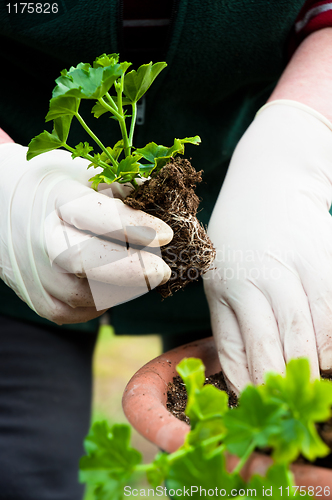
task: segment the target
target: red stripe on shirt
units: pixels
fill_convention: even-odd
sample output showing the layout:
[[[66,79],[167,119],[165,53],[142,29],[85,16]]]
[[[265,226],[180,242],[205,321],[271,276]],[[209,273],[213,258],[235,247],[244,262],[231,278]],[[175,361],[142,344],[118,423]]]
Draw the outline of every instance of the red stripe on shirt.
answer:
[[[296,49],[307,36],[316,31],[328,27],[332,27],[332,0],[326,0],[320,1],[314,0],[307,0],[301,10],[295,22],[289,41],[289,51],[291,56]]]

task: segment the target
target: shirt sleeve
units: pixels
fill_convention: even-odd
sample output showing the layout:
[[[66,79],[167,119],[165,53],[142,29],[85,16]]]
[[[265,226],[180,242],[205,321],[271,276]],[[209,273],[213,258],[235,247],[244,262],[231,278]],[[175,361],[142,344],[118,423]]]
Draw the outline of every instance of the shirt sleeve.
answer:
[[[326,0],[319,1],[315,0],[307,0],[304,4],[296,20],[289,40],[289,44],[288,48],[290,57],[292,56],[296,49],[305,38],[310,34],[320,29],[328,27],[332,27],[332,0]]]

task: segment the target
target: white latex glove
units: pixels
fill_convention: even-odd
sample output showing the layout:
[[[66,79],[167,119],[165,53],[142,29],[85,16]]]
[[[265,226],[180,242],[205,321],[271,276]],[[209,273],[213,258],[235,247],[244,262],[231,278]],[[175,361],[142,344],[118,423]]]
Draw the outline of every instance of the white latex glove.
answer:
[[[217,250],[215,268],[205,276],[205,288],[209,304],[213,331],[221,362],[230,387],[237,392],[250,382],[263,383],[263,373],[273,370],[282,373],[286,363],[292,358],[309,357],[313,377],[319,376],[319,366],[323,371],[332,372],[332,221],[329,212],[332,196],[332,124],[313,109],[293,101],[274,101],[263,107],[239,143],[233,155],[225,181],[213,212],[209,227],[209,234]]]
[[[58,150],[41,155],[28,162],[26,158],[27,148],[13,143],[0,145],[0,176],[1,180],[0,211],[0,276],[37,314],[59,324],[84,322],[102,314],[105,309],[145,293],[170,277],[171,271],[161,258],[159,245],[167,244],[172,238],[172,230],[161,220],[127,206],[119,199],[113,198],[111,188],[98,193],[91,189],[88,180],[93,174],[87,167],[88,161],[81,159],[73,160],[67,151]],[[154,253],[126,248],[126,242],[152,248]],[[106,237],[118,240],[118,244]]]

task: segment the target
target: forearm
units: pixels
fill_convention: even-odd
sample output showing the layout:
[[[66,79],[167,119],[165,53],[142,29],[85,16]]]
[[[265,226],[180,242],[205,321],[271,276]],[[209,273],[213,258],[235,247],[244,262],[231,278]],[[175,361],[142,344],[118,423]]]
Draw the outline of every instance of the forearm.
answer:
[[[288,99],[298,101],[311,107],[322,114],[332,122],[332,28],[325,28],[308,36],[300,45],[290,61],[268,101],[280,99]]]
[[[6,144],[4,143],[14,142],[10,137],[4,130],[0,128],[0,144]]]

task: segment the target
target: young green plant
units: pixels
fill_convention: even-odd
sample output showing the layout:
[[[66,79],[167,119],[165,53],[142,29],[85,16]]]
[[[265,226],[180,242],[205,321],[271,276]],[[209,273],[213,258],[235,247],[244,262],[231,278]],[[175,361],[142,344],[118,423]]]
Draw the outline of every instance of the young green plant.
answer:
[[[95,423],[85,441],[86,455],[80,461],[80,479],[94,487],[95,500],[121,500],[130,494],[130,481],[134,474],[145,473],[156,494],[166,490],[175,498],[187,495],[196,500],[202,497],[200,489],[215,492],[213,496],[230,496],[237,499],[254,497],[262,499],[269,495],[273,498],[313,496],[312,492],[296,486],[289,466],[300,454],[311,462],[332,452],[318,435],[315,423],[325,421],[331,416],[332,394],[332,383],[324,380],[310,381],[309,361],[303,359],[293,360],[288,364],[285,377],[272,373],[268,374],[264,385],[258,386],[249,385],[240,395],[238,408],[229,409],[227,402],[227,394],[210,385],[205,385],[205,368],[200,359],[190,358],[181,361],[177,368],[186,385],[188,396],[186,411],[191,423],[191,429],[183,446],[176,452],[169,454],[159,452],[150,464],[141,464],[141,454],[130,446],[130,428],[126,425],[115,425],[110,428],[106,422]],[[254,451],[267,449],[271,450],[273,464],[268,468],[265,476],[255,475],[245,482],[239,474]],[[226,468],[227,451],[239,457],[239,463],[231,473]],[[321,496],[330,496],[330,486],[322,487]]]
[[[148,178],[153,171],[159,171],[171,158],[184,153],[184,143],[198,144],[201,142],[198,136],[175,140],[170,148],[151,142],[142,148],[134,148],[133,143],[138,101],[143,97],[161,71],[168,65],[164,62],[151,63],[140,66],[137,70],[127,71],[132,63],[119,61],[118,54],[104,54],[96,58],[92,66],[87,63],[80,63],[75,67],[71,67],[69,71],[63,70],[57,79],[50,103],[49,111],[46,117],[46,122],[53,121],[53,132],[45,131],[33,138],[29,145],[27,156],[28,160],[40,154],[62,147],[71,152],[73,158],[81,157],[90,161],[89,167],[101,167],[103,171],[92,177],[92,187],[96,190],[101,181],[108,184],[129,182],[137,188],[137,178]],[[95,101],[92,112],[96,119],[109,112],[119,124],[122,138],[111,147],[104,145],[79,113],[80,104],[82,99]],[[67,142],[73,117],[77,120],[99,148],[98,152],[87,142],[81,142],[73,148]],[[127,118],[131,122],[127,126]]]

